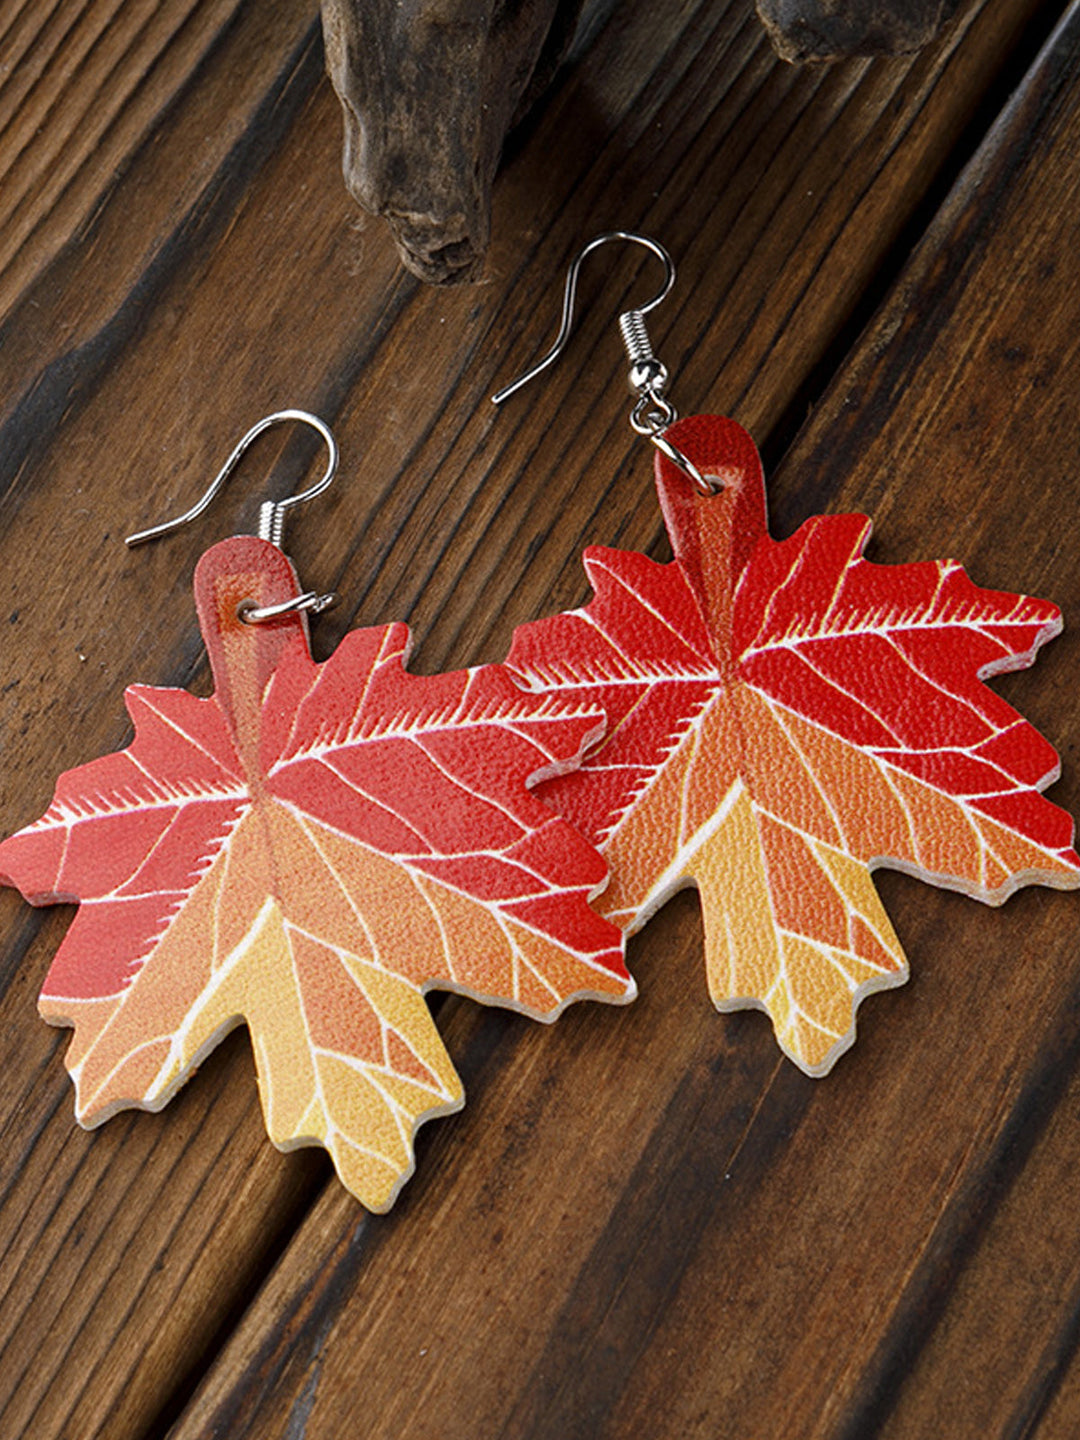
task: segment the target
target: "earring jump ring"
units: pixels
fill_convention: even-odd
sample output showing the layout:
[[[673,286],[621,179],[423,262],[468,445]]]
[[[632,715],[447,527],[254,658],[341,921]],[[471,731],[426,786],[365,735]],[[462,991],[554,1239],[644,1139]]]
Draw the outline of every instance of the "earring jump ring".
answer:
[[[667,438],[662,430],[652,432],[644,432],[654,445],[686,475],[701,495],[709,497],[716,496],[724,487],[723,482],[716,478],[704,475],[692,461],[676,446]]]
[[[252,600],[243,601],[237,608],[237,616],[244,624],[256,624],[265,623],[286,615],[305,612],[313,614],[318,614],[335,604],[337,597],[332,593],[320,594],[314,591],[308,591],[282,602],[267,606],[260,607]]]

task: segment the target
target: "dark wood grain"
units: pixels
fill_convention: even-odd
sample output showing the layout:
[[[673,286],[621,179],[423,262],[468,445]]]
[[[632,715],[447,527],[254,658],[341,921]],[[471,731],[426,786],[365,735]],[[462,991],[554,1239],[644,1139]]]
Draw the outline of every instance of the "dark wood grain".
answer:
[[[14,122],[40,179],[26,189],[40,243],[10,248],[0,312],[0,821],[9,830],[41,811],[57,771],[125,741],[124,683],[207,684],[188,588],[195,556],[216,537],[253,526],[257,495],[291,490],[307,450],[271,439],[198,528],[131,555],[118,537],[192,500],[245,426],[280,404],[306,404],[332,419],[345,455],[342,481],[289,531],[302,578],[343,595],[314,633],[324,655],[352,624],[409,618],[420,671],[500,657],[515,623],[581,598],[584,540],[655,549],[661,534],[645,456],[630,434],[613,317],[624,294],[647,281],[634,256],[612,257],[585,276],[583,320],[564,363],[518,406],[497,416],[485,397],[538,353],[552,328],[562,266],[585,237],[613,223],[651,229],[677,254],[681,282],[653,328],[681,407],[732,411],[776,450],[831,374],[986,120],[1018,78],[1044,8],[1009,0],[969,7],[948,36],[917,59],[798,73],[776,63],[748,10],[702,2],[679,7],[621,7],[596,32],[524,136],[497,186],[489,283],[447,296],[404,278],[379,227],[358,221],[338,177],[339,122],[309,5],[149,7],[145,20],[175,26],[115,119],[116,151],[90,147],[53,200],[39,189],[64,144]],[[33,998],[69,918],[0,899],[0,1436],[181,1435],[490,1435],[829,1435],[930,1413],[957,1351],[933,1363],[932,1340],[981,1312],[1015,1233],[1000,1197],[1043,1196],[1068,1161],[1074,965],[1069,897],[1024,894],[999,914],[889,876],[882,882],[917,974],[909,990],[869,1005],[858,1050],[818,1087],[780,1060],[761,1017],[717,1018],[705,999],[696,902],[684,895],[632,947],[642,998],[624,1014],[579,1005],[551,1029],[450,999],[437,1007],[471,1104],[421,1136],[419,1172],[390,1218],[366,1219],[313,1152],[280,1157],[264,1138],[245,1039],[234,1035],[162,1116],[122,1115],[88,1137],[73,1125],[62,1035],[37,1021]],[[1061,258],[1073,136],[1067,64],[1074,25],[1034,77],[978,172],[954,195],[916,263],[772,487],[779,534],[816,509],[864,505],[877,515],[879,560],[956,551],[980,582],[1067,596],[1077,573],[1062,523],[1076,442],[1067,372],[1077,317],[1038,266]],[[1027,1360],[985,1412],[1053,1414],[1070,1366],[1064,1301],[1024,1341]],[[1067,640],[1007,689],[1067,752],[1071,673]],[[94,24],[107,45],[143,12],[72,5],[12,8],[11,27]],[[70,53],[58,112],[72,141],[102,79]],[[1071,1239],[1054,1274],[1065,1293],[1077,1250]],[[1015,1346],[1020,1301],[995,1333]]]

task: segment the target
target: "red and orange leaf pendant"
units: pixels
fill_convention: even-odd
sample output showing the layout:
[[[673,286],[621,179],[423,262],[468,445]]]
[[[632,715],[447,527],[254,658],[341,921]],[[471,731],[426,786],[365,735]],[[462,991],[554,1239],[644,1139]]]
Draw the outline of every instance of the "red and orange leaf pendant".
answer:
[[[907,963],[870,877],[874,868],[887,865],[996,905],[1030,882],[1070,889],[1080,884],[1071,818],[1038,793],[1059,774],[1057,753],[982,680],[1030,664],[1040,644],[1060,631],[1060,612],[1047,602],[976,587],[951,560],[883,567],[861,558],[871,523],[861,515],[816,516],[784,542],[768,536],[761,463],[749,435],[731,420],[700,415],[672,427],[667,436],[705,473],[724,482],[716,496],[701,496],[668,459],[657,456],[657,481],[676,560],[660,565],[639,554],[594,547],[584,557],[595,597],[583,609],[519,627],[507,665],[532,692],[605,708],[608,736],[578,772],[542,785],[540,793],[602,850],[612,878],[597,907],[631,934],[676,890],[693,883],[701,894],[709,991],[718,1009],[764,1008],[786,1053],[810,1075],[823,1075],[855,1038],[855,1009],[866,994],[904,982]]]
[[[324,1144],[346,1186],[371,1209],[386,1210],[413,1167],[413,1134],[422,1120],[460,1108],[462,1088],[423,997],[434,986],[550,1020],[575,998],[629,1001],[634,989],[620,957],[621,934],[587,905],[607,873],[596,851],[524,786],[575,764],[604,726],[596,705],[526,695],[495,665],[426,678],[405,673],[409,631],[401,623],[355,631],[323,665],[311,660],[303,619],[295,613],[259,626],[239,621],[240,602],[274,605],[298,593],[287,557],[266,541],[237,537],[207,551],[196,572],[196,600],[217,686],[210,700],[173,690],[133,687],[126,695],[136,734],[129,748],[61,775],[52,805],[40,820],[0,845],[0,877],[38,905],[76,899],[81,907],[45,981],[39,1005],[46,1020],[76,1027],[68,1056],[80,1122],[93,1126],[126,1105],[159,1110],[219,1040],[242,1020],[250,1029],[267,1129],[279,1148]]]

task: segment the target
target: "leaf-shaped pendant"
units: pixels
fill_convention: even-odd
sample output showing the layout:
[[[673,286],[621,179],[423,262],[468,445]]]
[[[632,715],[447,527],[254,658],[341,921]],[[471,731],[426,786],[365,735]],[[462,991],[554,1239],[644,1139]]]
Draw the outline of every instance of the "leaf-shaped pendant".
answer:
[[[46,815],[0,845],[0,877],[36,905],[78,900],[80,908],[46,978],[39,1005],[46,1020],[76,1027],[66,1061],[76,1083],[78,1120],[93,1126],[124,1106],[160,1109],[224,1035],[243,1020],[250,1028],[267,1130],[280,1149],[319,1142],[330,1152],[343,1183],[371,1209],[386,1210],[413,1168],[413,1135],[422,1120],[460,1108],[463,1091],[422,995],[437,986],[550,1021],[575,998],[628,1001],[635,992],[621,959],[619,930],[588,907],[607,875],[597,851],[525,787],[576,765],[604,726],[595,703],[524,694],[497,665],[423,678],[407,674],[408,628],[399,623],[350,633],[326,663],[312,661],[303,616],[293,612],[254,626],[240,619],[243,604],[272,608],[299,595],[289,559],[269,541],[238,536],[207,551],[195,572],[196,603],[216,682],[209,700],[178,690],[132,687],[125,698],[137,733],[129,748],[61,775]]]
[[[731,420],[699,415],[670,426],[663,437],[722,489],[703,496],[665,455],[657,455],[657,483],[675,557],[667,566],[633,553],[593,547],[583,557],[595,597],[583,609],[519,627],[507,663],[531,692],[605,707],[609,735],[578,772],[543,787],[540,793],[600,847],[613,873],[598,908],[631,934],[676,890],[692,883],[701,891],[709,991],[720,1011],[750,1006],[767,1009],[784,1052],[811,1075],[823,1075],[855,1038],[855,1010],[865,994],[904,983],[908,965],[870,877],[876,867],[889,866],[995,904],[1030,882],[1071,889],[1080,884],[1071,818],[1039,794],[1059,773],[1058,756],[1048,743],[981,680],[1031,663],[1039,646],[1062,628],[1058,609],[1046,602],[976,587],[951,560],[883,567],[861,558],[871,523],[859,515],[817,516],[784,542],[768,536],[761,464],[750,436]]]

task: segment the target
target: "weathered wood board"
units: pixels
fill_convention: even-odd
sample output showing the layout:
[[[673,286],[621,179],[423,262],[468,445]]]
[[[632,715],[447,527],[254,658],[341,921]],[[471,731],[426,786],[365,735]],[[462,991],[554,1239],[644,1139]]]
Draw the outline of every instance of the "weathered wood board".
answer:
[[[30,85],[0,136],[0,166],[27,179],[0,196],[0,484],[0,824],[9,831],[41,812],[57,771],[124,743],[126,683],[207,685],[189,586],[195,557],[221,535],[253,528],[258,498],[291,489],[307,449],[271,442],[197,528],[130,554],[119,537],[193,500],[245,427],[280,405],[307,405],[333,423],[343,450],[342,480],[289,533],[302,578],[343,598],[313,631],[323,656],[352,624],[410,620],[418,672],[502,657],[514,624],[584,598],[583,543],[655,549],[660,531],[647,453],[629,432],[614,316],[628,290],[650,282],[635,256],[604,255],[585,276],[583,320],[565,361],[504,415],[485,398],[539,353],[553,328],[563,265],[584,238],[613,224],[650,230],[676,255],[680,283],[652,327],[680,408],[732,412],[766,445],[775,534],[819,510],[867,509],[878,561],[957,556],[978,582],[1058,599],[1070,626],[1030,671],[999,684],[1064,753],[1057,802],[1077,808],[1075,389],[1080,292],[1074,281],[1080,113],[1075,13],[1011,100],[1053,15],[1019,0],[974,5],[920,58],[797,72],[776,62],[749,9],[715,4],[619,9],[594,29],[499,178],[488,284],[444,294],[403,276],[383,229],[359,220],[339,181],[337,105],[321,70],[315,6],[69,4],[11,7],[0,42],[14,59],[51,44],[54,98]],[[1064,1435],[1077,1427],[1074,1306],[1080,1247],[1072,1200],[1080,922],[1075,897],[1032,890],[997,911],[888,875],[879,880],[914,970],[909,988],[867,1002],[856,1050],[819,1084],[780,1059],[761,1016],[717,1017],[705,995],[695,898],[681,895],[631,947],[642,997],[623,1013],[581,1006],[550,1029],[453,999],[437,1002],[469,1107],[421,1134],[419,1171],[390,1217],[366,1218],[313,1151],[281,1157],[264,1138],[245,1037],[233,1036],[162,1115],[122,1115],[88,1136],[74,1126],[62,1035],[36,1019],[34,997],[69,918],[0,896],[0,1436],[299,1436],[655,1436]],[[95,145],[78,123],[114,67],[138,79]],[[1000,110],[1001,118],[958,185],[957,171]]]

